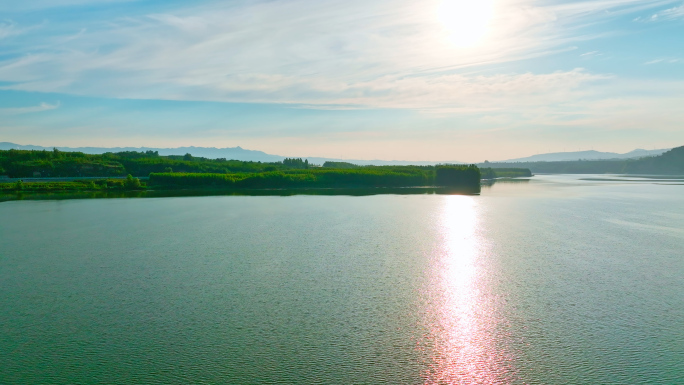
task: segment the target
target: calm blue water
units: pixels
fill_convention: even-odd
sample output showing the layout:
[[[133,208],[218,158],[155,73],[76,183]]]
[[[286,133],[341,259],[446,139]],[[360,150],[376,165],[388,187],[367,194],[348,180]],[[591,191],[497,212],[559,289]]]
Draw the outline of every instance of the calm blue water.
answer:
[[[497,183],[476,196],[436,195],[314,196],[237,196],[29,201],[0,202],[0,384],[144,383],[161,384],[367,384],[381,383],[402,384],[677,384],[684,383],[684,184],[683,180],[582,176],[538,176],[525,183]]]

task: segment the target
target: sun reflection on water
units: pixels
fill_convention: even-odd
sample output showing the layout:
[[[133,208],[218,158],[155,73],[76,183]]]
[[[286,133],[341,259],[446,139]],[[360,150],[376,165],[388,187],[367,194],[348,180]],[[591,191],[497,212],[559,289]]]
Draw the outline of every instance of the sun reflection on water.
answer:
[[[444,205],[439,217],[440,245],[436,251],[431,269],[430,284],[426,291],[427,299],[427,333],[425,339],[429,340],[431,364],[424,374],[425,384],[489,384],[509,382],[511,373],[505,354],[498,345],[496,329],[501,322],[496,313],[496,301],[491,298],[484,275],[484,247],[479,229],[477,198],[466,196],[445,196]]]

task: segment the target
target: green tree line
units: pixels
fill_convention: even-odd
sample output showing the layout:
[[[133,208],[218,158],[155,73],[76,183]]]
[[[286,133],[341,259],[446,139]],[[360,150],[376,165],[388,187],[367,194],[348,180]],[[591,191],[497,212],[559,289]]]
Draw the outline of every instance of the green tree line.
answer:
[[[428,166],[424,167],[416,166],[373,166],[354,169],[340,169],[316,168],[280,171],[272,171],[257,173],[233,173],[227,174],[207,173],[203,174],[195,173],[150,173],[149,185],[153,187],[157,186],[183,188],[202,186],[218,188],[307,188],[383,187],[443,186],[448,187],[463,187],[479,191],[480,181],[480,171],[475,165],[468,166]]]
[[[362,166],[346,162],[325,161],[322,167],[327,168],[347,169],[364,167]]]
[[[308,160],[296,159],[287,159],[283,162],[264,163],[222,159],[210,159],[199,157],[194,157],[190,154],[174,156],[160,156],[156,151],[138,152],[129,151],[125,152],[98,154],[87,154],[79,152],[65,152],[56,150],[49,151],[15,150],[0,151],[0,175],[6,175],[13,178],[25,178],[37,176],[44,177],[93,177],[124,176],[128,174],[138,177],[146,176],[152,173],[174,172],[191,173],[225,173],[258,172],[297,169],[305,169],[309,167]]]
[[[488,168],[480,168],[482,180],[483,179],[508,178],[521,177],[532,177],[532,171],[526,168]]]
[[[125,179],[106,179],[88,180],[66,181],[44,182],[26,182],[19,180],[13,183],[0,183],[0,192],[56,192],[79,191],[116,191],[143,190],[147,187],[138,179],[130,175]]]

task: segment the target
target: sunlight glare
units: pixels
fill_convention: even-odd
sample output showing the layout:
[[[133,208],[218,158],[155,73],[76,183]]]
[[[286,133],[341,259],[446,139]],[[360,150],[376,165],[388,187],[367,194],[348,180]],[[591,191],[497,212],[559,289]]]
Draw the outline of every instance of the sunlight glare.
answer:
[[[441,0],[437,8],[437,17],[448,37],[449,42],[456,48],[470,48],[481,44],[484,40],[489,31],[494,11],[494,0]]]
[[[429,338],[435,349],[432,358],[433,363],[424,374],[424,384],[481,383],[504,383],[511,369],[504,363],[506,354],[497,346],[494,331],[501,320],[497,318],[494,305],[487,294],[488,289],[483,270],[484,247],[480,232],[479,216],[480,212],[477,202],[472,196],[444,196],[444,203],[440,217],[440,231],[442,241],[437,253],[432,278],[430,297],[430,309],[427,313],[430,332]]]

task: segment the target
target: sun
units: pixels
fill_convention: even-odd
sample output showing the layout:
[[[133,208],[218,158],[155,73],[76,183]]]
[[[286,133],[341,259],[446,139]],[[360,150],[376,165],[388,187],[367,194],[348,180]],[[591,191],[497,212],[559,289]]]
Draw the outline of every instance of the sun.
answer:
[[[481,44],[485,39],[491,27],[491,23],[494,12],[494,0],[441,0],[436,10],[438,19],[447,36],[450,43],[457,48],[470,48]]]

